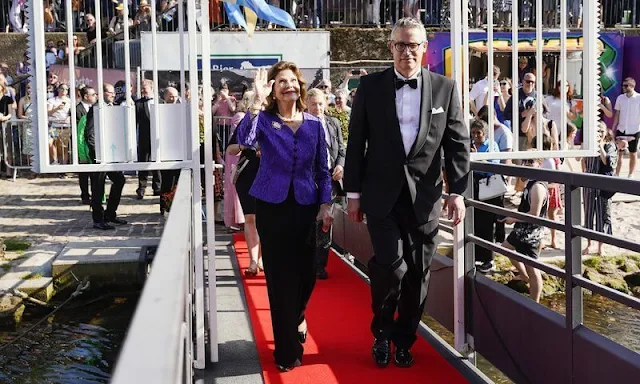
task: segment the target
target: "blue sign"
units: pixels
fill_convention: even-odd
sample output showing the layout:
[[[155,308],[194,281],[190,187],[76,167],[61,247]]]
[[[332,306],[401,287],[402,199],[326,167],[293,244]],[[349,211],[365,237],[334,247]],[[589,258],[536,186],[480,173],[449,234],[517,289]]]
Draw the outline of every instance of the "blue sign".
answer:
[[[269,67],[281,60],[281,56],[277,55],[271,56],[247,57],[237,56],[239,57],[211,57],[211,71],[237,70],[252,70],[261,67]],[[202,58],[200,57],[197,61],[198,70],[202,70]]]

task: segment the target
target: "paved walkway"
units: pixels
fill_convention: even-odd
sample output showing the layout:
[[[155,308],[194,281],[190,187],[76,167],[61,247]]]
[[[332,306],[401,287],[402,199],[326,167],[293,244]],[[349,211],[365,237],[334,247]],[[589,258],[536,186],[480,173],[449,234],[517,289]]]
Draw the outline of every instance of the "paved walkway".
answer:
[[[63,179],[52,175],[25,176],[20,174],[16,182],[0,178],[0,235],[4,238],[13,236],[28,239],[35,245],[43,243],[57,243],[111,240],[122,240],[130,238],[160,238],[165,220],[159,213],[158,197],[147,197],[143,200],[136,200],[137,177],[133,176],[126,176],[126,183],[118,212],[118,216],[128,221],[128,225],[118,226],[116,230],[106,231],[93,229],[90,206],[81,204],[78,180],[75,175]],[[107,181],[107,188],[111,185]]]

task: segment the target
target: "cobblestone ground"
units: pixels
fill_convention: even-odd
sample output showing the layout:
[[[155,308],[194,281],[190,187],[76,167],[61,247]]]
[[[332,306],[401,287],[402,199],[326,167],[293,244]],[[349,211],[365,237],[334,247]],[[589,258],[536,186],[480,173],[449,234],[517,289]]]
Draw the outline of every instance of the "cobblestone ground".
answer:
[[[128,225],[116,226],[116,230],[108,231],[93,229],[90,206],[81,204],[77,175],[61,178],[56,175],[19,175],[16,182],[0,178],[0,236],[5,238],[14,236],[28,239],[35,245],[46,242],[59,243],[78,241],[124,240],[131,238],[160,238],[166,220],[159,213],[159,197],[147,196],[142,200],[137,200],[135,194],[137,183],[137,176],[126,176],[126,182],[118,212],[118,216],[128,221]],[[146,194],[152,194],[150,186]],[[107,190],[111,184],[107,180]]]

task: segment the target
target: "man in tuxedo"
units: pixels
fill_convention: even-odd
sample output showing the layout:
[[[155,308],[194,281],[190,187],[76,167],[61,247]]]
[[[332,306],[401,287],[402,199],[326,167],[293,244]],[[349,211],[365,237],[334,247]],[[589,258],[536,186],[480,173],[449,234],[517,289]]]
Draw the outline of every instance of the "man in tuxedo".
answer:
[[[422,315],[428,289],[430,264],[436,248],[434,238],[438,231],[443,179],[441,158],[443,152],[449,190],[449,216],[456,225],[464,218],[465,208],[462,194],[466,189],[469,170],[470,139],[465,123],[456,86],[453,80],[421,68],[422,59],[427,47],[425,28],[419,21],[411,18],[402,18],[394,25],[389,44],[394,60],[394,67],[361,78],[357,97],[352,108],[345,167],[344,187],[348,198],[348,214],[351,221],[360,222],[366,217],[374,254],[368,265],[371,288],[373,317],[371,329],[375,339],[372,350],[374,361],[383,368],[390,362],[392,341],[395,346],[394,362],[401,367],[410,367],[414,361],[410,349],[416,338],[416,331]],[[397,309],[398,317],[393,321]]]
[[[344,197],[342,183],[346,150],[342,135],[341,123],[338,119],[325,115],[328,98],[321,89],[312,89],[307,92],[306,103],[309,113],[319,118],[323,126],[328,153],[328,167],[332,176],[332,196],[335,203]],[[316,278],[323,280],[328,278],[328,274],[326,271],[328,260],[329,249],[332,241],[332,227],[326,232],[322,230],[322,222],[319,221],[316,230]]]
[[[110,172],[95,172],[91,174],[91,182],[92,202],[91,200],[93,224],[94,228],[104,230],[111,230],[116,228],[112,224],[116,224],[120,225],[127,224],[127,221],[117,217],[116,213],[121,197],[123,188],[125,184],[125,178],[123,172],[117,171]],[[95,129],[94,118],[96,107],[94,106],[89,111],[87,115],[87,121],[85,129],[85,139],[89,149],[89,155],[91,159],[96,159],[95,136]],[[106,83],[103,85],[104,99],[105,107],[112,107],[115,99],[115,91],[113,85]],[[110,191],[106,210],[103,209],[102,200],[105,189],[105,182],[107,177],[111,180],[112,184]]]
[[[151,161],[151,134],[150,109],[153,102],[153,82],[150,80],[143,80],[141,88],[141,98],[135,102],[135,110],[137,126],[138,142],[138,162],[147,162]],[[147,184],[148,174],[152,173],[152,187],[154,196],[160,196],[161,184],[161,177],[159,169],[151,171],[138,171],[139,186],[136,193],[138,199],[143,199]]]
[[[85,85],[80,91],[81,100],[76,107],[76,123],[79,123],[82,118],[87,115],[88,111],[90,110],[97,100],[97,94],[94,88]],[[91,203],[91,197],[89,193],[89,181],[90,173],[86,172],[82,173],[79,173],[79,184],[81,191],[81,199],[83,204],[90,205]]]

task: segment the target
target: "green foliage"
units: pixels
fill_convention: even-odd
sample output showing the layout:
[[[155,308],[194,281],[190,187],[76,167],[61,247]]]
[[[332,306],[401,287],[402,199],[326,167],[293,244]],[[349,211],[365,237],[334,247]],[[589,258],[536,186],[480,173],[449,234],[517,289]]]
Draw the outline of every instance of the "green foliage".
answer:
[[[29,241],[19,238],[12,237],[10,238],[3,239],[4,243],[6,247],[6,251],[13,252],[21,251],[25,251],[29,249],[31,245]]]

